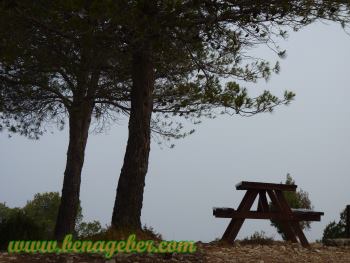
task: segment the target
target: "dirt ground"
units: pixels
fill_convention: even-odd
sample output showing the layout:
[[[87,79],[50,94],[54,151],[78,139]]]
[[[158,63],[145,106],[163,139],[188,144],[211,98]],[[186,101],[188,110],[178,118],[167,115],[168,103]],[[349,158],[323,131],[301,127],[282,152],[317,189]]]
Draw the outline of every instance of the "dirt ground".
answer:
[[[243,262],[260,263],[279,263],[286,262],[295,263],[304,262],[321,263],[338,262],[336,263],[345,262],[350,263],[350,247],[327,247],[317,244],[312,244],[311,248],[307,249],[302,247],[297,244],[279,244],[275,245],[251,245],[228,247],[208,246],[204,245],[205,257],[206,262],[226,262],[239,263]]]
[[[53,254],[37,254],[31,255],[27,254],[15,255],[10,255],[4,252],[0,253],[0,263],[40,263],[45,262],[50,263],[104,263],[131,262],[136,263],[147,262],[151,263],[156,262],[211,262],[254,263],[281,263],[285,262],[296,263],[302,262],[315,263],[327,263],[331,262],[340,263],[350,263],[350,247],[338,247],[324,246],[320,244],[312,244],[309,249],[304,248],[297,244],[279,243],[268,245],[241,245],[237,244],[233,246],[226,246],[214,244],[197,243],[197,252],[193,254],[179,254],[175,253],[171,254],[120,254],[113,258],[108,260],[99,255],[83,255],[71,254],[67,255],[63,254],[59,255]]]

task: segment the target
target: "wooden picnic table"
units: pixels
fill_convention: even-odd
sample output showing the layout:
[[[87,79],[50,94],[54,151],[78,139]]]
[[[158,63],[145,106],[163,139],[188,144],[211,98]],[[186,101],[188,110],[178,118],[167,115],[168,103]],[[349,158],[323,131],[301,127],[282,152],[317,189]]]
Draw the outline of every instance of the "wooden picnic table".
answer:
[[[232,218],[227,228],[222,237],[223,240],[233,243],[245,219],[270,219],[278,221],[288,241],[294,242],[298,242],[298,238],[303,247],[308,247],[309,244],[299,224],[300,221],[321,221],[321,216],[325,213],[302,209],[291,209],[283,193],[285,191],[296,191],[297,185],[278,184],[257,182],[252,182],[242,181],[236,185],[236,190],[247,190],[237,210],[230,208],[213,208],[213,216],[221,218]],[[257,196],[259,196],[257,209],[255,212],[250,210]],[[267,194],[272,202],[272,207],[269,206],[267,199]]]

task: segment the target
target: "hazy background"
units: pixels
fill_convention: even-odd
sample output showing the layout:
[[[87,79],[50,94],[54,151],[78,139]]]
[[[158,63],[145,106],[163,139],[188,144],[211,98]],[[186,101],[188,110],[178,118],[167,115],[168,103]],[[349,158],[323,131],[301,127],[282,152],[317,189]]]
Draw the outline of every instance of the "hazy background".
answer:
[[[326,212],[321,222],[315,222],[306,236],[312,240],[321,239],[324,227],[332,220],[339,220],[339,213],[350,201],[350,104],[350,37],[337,24],[325,25],[320,23],[308,27],[297,33],[291,33],[288,41],[281,41],[280,46],[287,49],[287,58],[281,61],[281,74],[272,76],[269,82],[262,81],[257,84],[245,85],[256,91],[271,90],[279,96],[286,89],[294,91],[297,95],[291,105],[278,107],[273,114],[262,114],[249,118],[221,116],[214,120],[206,120],[198,126],[196,133],[182,140],[178,140],[174,149],[160,148],[153,140],[151,150],[149,171],[147,175],[142,218],[143,223],[153,227],[167,239],[209,241],[222,235],[229,221],[225,219],[217,219],[212,216],[212,207],[217,206],[237,207],[244,193],[234,189],[235,184],[242,180],[276,182],[284,181],[287,173],[291,174],[298,186],[308,192],[315,209]],[[0,134],[0,201],[11,207],[24,205],[35,193],[49,191],[61,191],[68,139],[67,129],[62,132],[48,133],[36,142],[17,136],[9,139],[5,133]],[[115,192],[125,150],[127,135],[127,120],[124,119],[102,134],[90,134],[82,177],[81,198],[85,220],[99,219],[102,224],[109,224],[115,197]],[[237,237],[241,238],[261,230],[278,238],[278,234],[267,220],[247,220]],[[276,61],[277,56],[264,47],[255,51],[258,55]]]

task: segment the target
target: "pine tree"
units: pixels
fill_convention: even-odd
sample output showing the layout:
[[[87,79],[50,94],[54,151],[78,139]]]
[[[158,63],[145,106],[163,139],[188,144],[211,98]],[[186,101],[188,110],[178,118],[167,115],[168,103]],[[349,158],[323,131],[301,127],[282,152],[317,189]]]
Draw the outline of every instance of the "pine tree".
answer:
[[[123,165],[119,179],[112,220],[112,226],[141,229],[140,221],[144,188],[149,156],[152,113],[155,107],[154,98],[157,93],[155,86],[164,85],[170,94],[173,87],[178,93],[173,93],[175,98],[170,99],[170,103],[177,101],[174,105],[174,110],[180,110],[182,105],[187,108],[204,106],[212,113],[213,108],[221,107],[226,111],[241,114],[254,114],[271,110],[277,105],[290,102],[295,94],[286,92],[284,98],[280,99],[266,91],[256,99],[249,98],[246,90],[236,83],[228,82],[226,89],[219,80],[230,78],[237,78],[246,81],[255,81],[260,78],[268,78],[272,71],[278,71],[279,66],[272,66],[266,61],[249,56],[248,49],[261,44],[266,44],[283,58],[285,51],[279,49],[275,40],[279,37],[286,37],[288,29],[296,30],[320,19],[338,21],[345,27],[349,21],[349,11],[350,3],[346,1],[239,1],[197,0],[179,1],[175,0],[161,1],[141,1],[120,1],[127,18],[123,26],[127,36],[126,41],[131,56],[131,73],[132,79],[129,130],[129,136]],[[183,86],[194,91],[193,95],[179,92]],[[167,72],[178,72],[180,78],[171,79]],[[197,103],[198,94],[202,95]]]

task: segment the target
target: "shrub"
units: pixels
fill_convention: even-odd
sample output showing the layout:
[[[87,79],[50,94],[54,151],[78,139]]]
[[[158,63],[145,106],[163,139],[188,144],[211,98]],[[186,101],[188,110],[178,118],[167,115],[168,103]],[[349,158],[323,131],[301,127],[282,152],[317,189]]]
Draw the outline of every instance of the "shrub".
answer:
[[[53,238],[53,235],[57,216],[60,203],[60,196],[58,192],[47,192],[43,193],[39,193],[35,194],[33,200],[28,201],[26,205],[23,208],[26,214],[38,223],[42,227],[43,231],[44,229],[42,239],[47,240]],[[81,205],[79,204],[78,212],[76,222],[76,229],[78,229],[81,223],[83,218]]]
[[[42,193],[35,194],[33,200],[28,201],[26,205],[23,207],[23,211],[32,219],[39,225],[41,226],[42,230],[42,234],[41,238],[44,240],[51,239],[53,235],[57,214],[60,202],[60,197],[58,192],[47,192],[40,194]]]
[[[34,196],[33,200],[28,201],[26,205],[22,208],[8,208],[4,203],[0,203],[0,240],[2,245],[11,240],[25,240],[32,239],[49,240],[53,238],[54,229],[60,202],[60,196],[58,192],[46,192],[44,193],[39,193]],[[84,236],[97,234],[102,231],[101,225],[98,221],[88,222],[83,222],[82,209],[80,205],[76,222],[76,233],[72,233],[72,234]]]
[[[287,202],[291,208],[301,209],[308,209],[312,210],[313,208],[307,192],[301,189],[295,192],[287,191],[283,192],[284,195]],[[272,220],[271,221],[271,225],[275,227],[276,228],[278,233],[282,236],[283,240],[287,240],[279,222]],[[302,221],[299,223],[302,230],[309,229],[311,228],[310,222],[306,221]],[[295,182],[292,177],[288,174],[287,173],[285,184],[291,185],[296,183]],[[276,209],[272,205],[271,201],[269,205],[272,210]]]
[[[0,249],[7,249],[9,241],[14,240],[37,240],[41,238],[43,234],[43,228],[22,210],[17,208],[14,208],[9,212],[7,217],[0,222]]]
[[[322,242],[323,242],[327,239],[344,238],[346,237],[346,229],[345,231],[346,223],[346,210],[343,210],[340,214],[340,220],[337,224],[335,221],[329,223],[325,228],[323,234]]]
[[[11,209],[7,207],[5,203],[0,203],[0,223],[7,218],[11,210]]]
[[[76,228],[76,233],[78,237],[78,238],[82,239],[91,237],[92,236],[99,234],[105,231],[105,229],[103,229],[99,221],[94,220],[93,222],[81,222]]]
[[[274,242],[274,238],[270,236],[267,236],[264,231],[260,231],[262,232],[254,232],[251,236],[244,239],[240,242],[240,243],[244,245],[249,244],[269,245],[270,245]]]
[[[160,241],[162,240],[162,236],[158,233],[151,227],[147,227],[146,225],[141,228],[143,229],[136,230],[132,229],[122,228],[109,227],[105,229],[102,229],[100,233],[98,233],[95,235],[89,236],[89,239],[96,240],[127,240],[128,238],[131,234],[135,234],[138,241],[139,240],[149,240]]]

